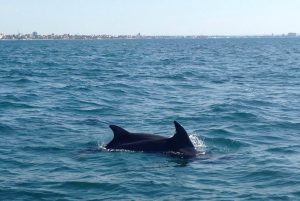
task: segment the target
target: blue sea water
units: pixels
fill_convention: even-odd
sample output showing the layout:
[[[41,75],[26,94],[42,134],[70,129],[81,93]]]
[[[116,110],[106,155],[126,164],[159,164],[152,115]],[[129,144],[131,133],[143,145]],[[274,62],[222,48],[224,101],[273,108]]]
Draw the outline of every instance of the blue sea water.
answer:
[[[300,200],[300,38],[265,38],[264,39],[134,40],[64,41],[0,41],[0,200],[71,200],[270,200]],[[163,155],[121,151],[110,152],[99,149],[112,139],[112,133],[107,124],[119,125],[131,131],[155,133],[171,137],[174,133],[173,120],[179,121],[186,129],[202,154],[191,160],[170,157]]]

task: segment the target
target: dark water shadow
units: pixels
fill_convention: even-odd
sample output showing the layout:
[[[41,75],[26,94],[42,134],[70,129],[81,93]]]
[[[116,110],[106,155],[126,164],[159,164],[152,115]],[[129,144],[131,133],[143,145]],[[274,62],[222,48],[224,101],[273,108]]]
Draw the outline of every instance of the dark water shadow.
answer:
[[[130,153],[143,154],[148,155],[155,158],[161,158],[165,159],[163,164],[159,164],[154,166],[144,167],[145,168],[149,168],[153,169],[153,168],[174,167],[185,167],[189,165],[190,163],[201,160],[205,160],[209,157],[204,153],[198,153],[196,156],[192,157],[188,157],[183,155],[179,153],[148,153],[142,152],[130,151]],[[121,152],[129,152],[125,150],[109,150],[103,147],[90,147],[88,148],[80,149],[77,153],[81,155],[92,154],[96,154],[101,152],[104,153],[110,154],[114,154],[114,152],[120,153]]]

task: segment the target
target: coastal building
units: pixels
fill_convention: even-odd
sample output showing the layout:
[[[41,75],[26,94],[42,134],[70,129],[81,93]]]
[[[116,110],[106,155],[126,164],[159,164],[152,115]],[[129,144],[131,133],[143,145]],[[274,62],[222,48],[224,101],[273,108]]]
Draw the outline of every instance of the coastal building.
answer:
[[[32,32],[32,36],[33,38],[37,38],[38,37],[38,33],[36,32]]]
[[[296,37],[298,35],[295,33],[291,33],[293,32],[289,33],[286,35],[289,37]]]

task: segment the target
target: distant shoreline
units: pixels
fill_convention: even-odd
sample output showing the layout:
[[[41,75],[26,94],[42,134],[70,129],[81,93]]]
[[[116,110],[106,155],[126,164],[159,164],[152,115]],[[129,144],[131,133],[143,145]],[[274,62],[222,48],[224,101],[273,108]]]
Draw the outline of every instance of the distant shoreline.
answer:
[[[90,35],[86,34],[53,34],[55,33],[49,34],[38,34],[37,32],[33,32],[30,34],[20,34],[22,33],[14,34],[6,34],[0,33],[0,40],[96,40],[119,39],[130,39],[128,40],[137,39],[217,39],[222,38],[220,39],[227,38],[291,38],[300,37],[300,35],[296,33],[279,34],[259,35],[142,35],[139,33],[135,35],[124,35],[94,34]]]
[[[264,38],[262,39],[269,38],[275,38],[273,39],[280,38],[300,38],[300,35],[294,36],[290,36],[284,35],[286,36],[160,36],[130,37],[123,37],[97,38],[93,37],[89,38],[72,37],[68,38],[0,38],[0,41],[69,41],[74,40],[72,41],[79,40],[108,40],[157,40],[161,39],[165,40],[172,39],[189,39],[193,40],[198,39],[259,39]]]

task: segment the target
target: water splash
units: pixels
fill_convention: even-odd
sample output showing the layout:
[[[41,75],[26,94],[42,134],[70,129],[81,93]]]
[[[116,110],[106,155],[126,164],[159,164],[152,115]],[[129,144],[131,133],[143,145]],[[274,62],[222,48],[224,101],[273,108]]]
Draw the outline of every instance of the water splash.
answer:
[[[205,154],[206,146],[203,140],[202,140],[198,137],[196,133],[193,133],[189,135],[189,137],[194,146],[198,153],[199,154],[203,155]]]

